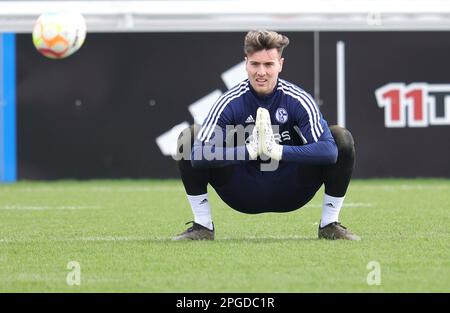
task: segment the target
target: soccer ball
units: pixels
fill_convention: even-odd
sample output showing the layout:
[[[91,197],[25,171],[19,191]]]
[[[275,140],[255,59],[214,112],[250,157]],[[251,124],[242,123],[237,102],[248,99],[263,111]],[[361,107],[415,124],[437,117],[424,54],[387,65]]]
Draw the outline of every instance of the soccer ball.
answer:
[[[79,13],[62,11],[63,12],[50,12],[41,14],[34,24],[32,36],[34,45],[41,54],[49,58],[56,59],[66,58],[76,52],[83,45],[86,35],[86,23],[83,16]]]

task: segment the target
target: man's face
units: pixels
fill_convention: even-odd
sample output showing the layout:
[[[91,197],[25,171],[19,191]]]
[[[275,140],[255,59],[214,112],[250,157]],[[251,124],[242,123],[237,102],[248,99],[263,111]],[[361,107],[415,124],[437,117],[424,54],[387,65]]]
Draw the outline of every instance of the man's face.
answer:
[[[278,74],[281,72],[284,60],[275,48],[271,49],[258,51],[246,56],[246,68],[251,85],[258,94],[263,96],[271,93],[275,87],[278,78]]]

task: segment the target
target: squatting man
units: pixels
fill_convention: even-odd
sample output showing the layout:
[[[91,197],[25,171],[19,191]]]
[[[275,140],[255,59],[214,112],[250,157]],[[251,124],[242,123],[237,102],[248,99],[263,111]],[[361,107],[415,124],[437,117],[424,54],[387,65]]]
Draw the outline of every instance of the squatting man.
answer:
[[[339,223],[339,215],[351,177],[355,158],[354,141],[349,131],[336,125],[329,127],[311,96],[301,88],[278,77],[285,61],[281,54],[290,41],[286,36],[273,31],[258,30],[247,32],[244,41],[245,62],[248,78],[226,92],[215,103],[201,126],[193,125],[181,133],[178,142],[177,161],[181,177],[194,217],[190,228],[173,238],[177,240],[214,240],[215,231],[206,185],[211,185],[226,204],[235,210],[249,214],[269,212],[288,212],[301,208],[310,201],[324,183],[325,190],[321,220],[318,229],[318,238],[357,240],[361,239]]]

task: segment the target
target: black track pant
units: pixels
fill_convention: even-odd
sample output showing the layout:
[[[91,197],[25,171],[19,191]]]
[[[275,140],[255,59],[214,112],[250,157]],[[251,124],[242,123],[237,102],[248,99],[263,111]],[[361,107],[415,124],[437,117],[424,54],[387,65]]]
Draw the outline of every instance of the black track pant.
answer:
[[[344,128],[334,125],[330,129],[338,148],[338,154],[337,163],[330,165],[302,165],[298,167],[298,173],[294,173],[292,179],[299,179],[303,181],[316,181],[317,191],[323,182],[325,186],[325,193],[331,196],[338,197],[343,197],[346,193],[350,181],[355,160],[355,152],[354,141],[350,132]],[[213,186],[223,186],[230,180],[233,173],[233,165],[219,168],[199,169],[192,167],[190,160],[184,159],[177,161],[183,183],[187,194],[190,195],[206,194],[208,182]],[[198,129],[198,125],[190,127],[180,134],[178,141],[179,153],[182,153],[182,146],[192,145]],[[303,205],[311,199],[307,199]],[[245,211],[242,207],[239,211]],[[261,213],[259,212],[247,212],[250,213]]]

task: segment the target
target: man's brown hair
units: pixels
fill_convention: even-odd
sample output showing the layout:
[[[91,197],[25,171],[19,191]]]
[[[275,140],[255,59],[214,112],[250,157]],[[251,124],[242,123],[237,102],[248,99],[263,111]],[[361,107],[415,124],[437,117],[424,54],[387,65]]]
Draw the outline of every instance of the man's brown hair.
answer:
[[[245,37],[244,44],[244,51],[246,55],[250,55],[257,51],[273,49],[273,48],[277,49],[281,57],[283,50],[289,43],[289,39],[285,36],[273,31],[263,30],[252,30],[254,31],[249,31]]]

